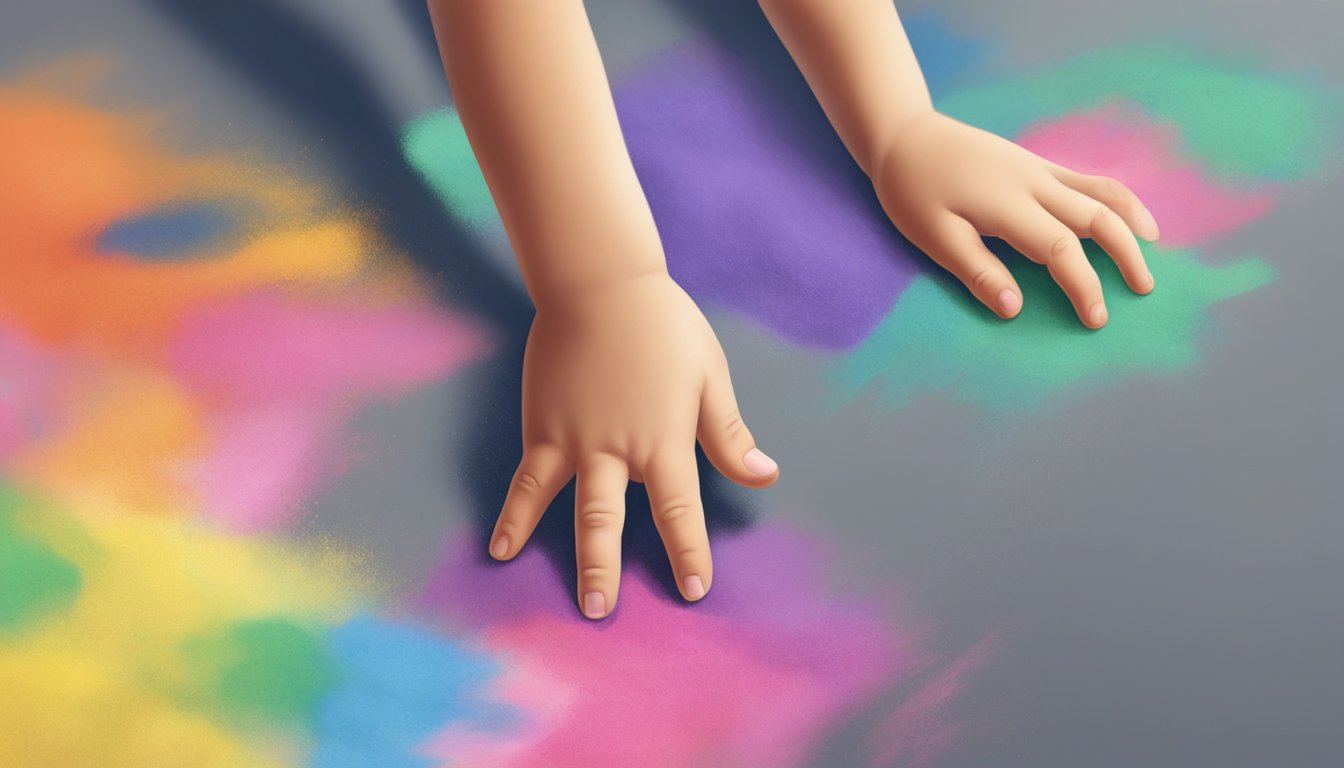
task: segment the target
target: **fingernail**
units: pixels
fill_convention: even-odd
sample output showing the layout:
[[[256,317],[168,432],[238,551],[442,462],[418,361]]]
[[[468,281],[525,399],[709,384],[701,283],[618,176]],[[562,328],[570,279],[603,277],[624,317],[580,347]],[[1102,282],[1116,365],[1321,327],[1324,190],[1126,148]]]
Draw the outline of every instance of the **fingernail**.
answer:
[[[1013,316],[1020,308],[1022,304],[1021,300],[1017,293],[1010,289],[1003,289],[999,295],[998,300],[1001,312],[1005,316]]]
[[[704,596],[705,590],[701,578],[697,575],[692,574],[685,577],[683,581],[684,592],[688,600],[698,600]]]
[[[500,535],[491,547],[491,553],[494,558],[499,559],[503,559],[508,552],[510,543],[509,538],[505,535]]]
[[[773,474],[778,470],[778,466],[776,462],[757,448],[752,448],[743,456],[742,461],[747,470],[759,476],[768,476]]]
[[[1103,302],[1097,302],[1092,307],[1089,313],[1089,322],[1092,327],[1098,328],[1105,324],[1108,318],[1107,310]]]
[[[1149,210],[1145,208],[1139,214],[1140,229],[1144,230],[1140,233],[1145,239],[1151,241],[1157,240],[1160,235],[1160,230],[1155,219]]]
[[[1155,285],[1155,280],[1152,274],[1148,272],[1147,277],[1147,281],[1150,291]]]
[[[585,594],[583,610],[585,615],[591,619],[602,619],[606,614],[606,601],[603,593],[594,591]]]

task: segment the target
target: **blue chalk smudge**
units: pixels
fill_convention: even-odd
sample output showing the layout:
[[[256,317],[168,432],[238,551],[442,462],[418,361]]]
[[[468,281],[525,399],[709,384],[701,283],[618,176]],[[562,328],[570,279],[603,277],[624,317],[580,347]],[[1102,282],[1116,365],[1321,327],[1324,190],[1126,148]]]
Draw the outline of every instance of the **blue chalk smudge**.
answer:
[[[985,41],[960,37],[950,30],[941,14],[931,11],[921,11],[902,18],[903,24],[928,86],[935,96],[948,87],[958,85],[977,72],[984,61],[988,46]]]
[[[107,227],[98,238],[97,246],[102,252],[127,254],[149,260],[167,260],[200,251],[235,231],[238,225],[238,217],[223,204],[216,202],[203,202],[170,206],[119,219]]]
[[[314,723],[315,746],[309,764],[314,768],[352,768],[375,765],[381,768],[424,768],[438,762],[415,753],[416,747],[448,725],[459,722],[477,731],[506,730],[518,721],[512,708],[478,698],[479,691],[500,672],[497,661],[459,646],[451,640],[424,629],[369,616],[357,616],[330,631],[326,639],[327,652],[337,661],[342,682],[319,703]]]

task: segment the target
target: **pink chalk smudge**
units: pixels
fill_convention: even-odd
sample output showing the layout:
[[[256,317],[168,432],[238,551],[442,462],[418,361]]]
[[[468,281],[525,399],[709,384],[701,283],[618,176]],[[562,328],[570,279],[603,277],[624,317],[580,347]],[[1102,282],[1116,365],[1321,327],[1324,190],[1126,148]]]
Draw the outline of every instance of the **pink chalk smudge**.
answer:
[[[421,384],[437,379],[484,350],[484,337],[474,325],[442,309],[426,305],[354,306],[346,304],[325,304],[274,293],[258,293],[200,306],[185,318],[171,348],[174,372],[196,391],[234,401],[269,402],[320,398],[397,397]]]
[[[711,596],[691,607],[661,592],[637,567],[626,570],[616,614],[601,623],[578,617],[568,590],[544,554],[533,547],[504,567],[486,563],[474,547],[452,544],[421,598],[420,611],[437,615],[456,632],[464,632],[507,665],[492,697],[527,714],[509,734],[481,733],[450,723],[423,747],[427,754],[461,766],[719,765],[784,766],[805,763],[832,729],[899,683],[924,675],[929,656],[920,648],[925,631],[878,600],[840,595],[821,586],[827,580],[815,545],[799,533],[759,527],[716,543],[716,576]],[[949,700],[961,678],[953,677],[944,688]],[[895,752],[898,747],[882,742],[873,748]],[[936,722],[936,707],[927,707],[928,721]]]
[[[289,521],[298,511],[295,507],[307,492],[324,481],[336,477],[348,466],[349,455],[339,455],[341,428],[346,419],[346,413],[292,402],[272,406],[260,405],[209,416],[210,452],[194,469],[194,480],[203,500],[202,517],[225,523],[234,531],[249,532],[274,528]]]
[[[1272,190],[1265,186],[1235,188],[1213,182],[1204,168],[1184,153],[1178,125],[1155,121],[1136,106],[1113,101],[1102,106],[1033,124],[1016,139],[1022,146],[1058,164],[1085,173],[1112,176],[1131,188],[1159,221],[1163,244],[1176,247],[1210,243],[1268,212],[1273,207]]]
[[[24,447],[57,429],[65,415],[70,397],[76,365],[30,340],[17,330],[0,325],[0,465],[9,460]]]
[[[371,398],[393,399],[441,378],[484,351],[487,342],[478,328],[460,317],[430,305],[357,306],[317,302],[273,293],[258,293],[203,305],[186,316],[172,344],[171,362],[178,379],[204,402],[211,436],[210,450],[190,471],[203,498],[203,515],[243,531],[277,527],[292,520],[303,497],[324,479],[334,476],[349,457],[340,455],[344,425],[356,408]]]

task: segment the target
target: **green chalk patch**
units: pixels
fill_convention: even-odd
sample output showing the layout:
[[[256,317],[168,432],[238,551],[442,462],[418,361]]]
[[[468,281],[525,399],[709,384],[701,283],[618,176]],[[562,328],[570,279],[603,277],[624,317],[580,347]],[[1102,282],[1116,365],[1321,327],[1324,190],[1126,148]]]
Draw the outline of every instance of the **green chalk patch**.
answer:
[[[891,406],[904,406],[915,394],[949,390],[961,400],[1000,410],[1032,408],[1059,391],[1086,380],[1143,373],[1170,374],[1199,362],[1197,341],[1209,324],[1209,305],[1255,289],[1274,280],[1274,268],[1260,259],[1245,259],[1218,266],[1201,263],[1192,252],[1145,246],[1145,255],[1157,288],[1147,296],[1131,293],[1113,262],[1092,241],[1084,241],[1086,251],[1103,284],[1110,322],[1098,331],[1082,326],[1067,298],[1043,268],[1010,251],[1004,258],[1025,294],[1023,309],[1015,319],[1005,321],[996,317],[950,280],[924,275],[917,276],[867,341],[839,362],[834,372],[845,399],[875,386]]]
[[[1032,75],[962,90],[938,101],[940,109],[964,121],[1010,137],[1039,120],[1121,99],[1138,103],[1155,118],[1178,125],[1188,150],[1209,165],[1215,175],[1283,181],[1316,176],[1338,142],[1343,102],[1340,92],[1302,78],[1258,72],[1249,66],[1183,49],[1148,45],[1106,49],[1068,61]]]
[[[322,636],[316,631],[286,618],[269,617],[230,624],[214,632],[190,638],[182,645],[182,653],[193,672],[200,690],[195,693],[204,705],[235,721],[252,722],[258,721],[281,726],[304,726],[310,721],[317,703],[339,680],[337,665],[326,652]]]
[[[42,618],[68,609],[77,598],[81,585],[81,574],[77,567],[46,544],[23,529],[16,517],[24,502],[16,491],[0,483],[0,637],[29,628]]]

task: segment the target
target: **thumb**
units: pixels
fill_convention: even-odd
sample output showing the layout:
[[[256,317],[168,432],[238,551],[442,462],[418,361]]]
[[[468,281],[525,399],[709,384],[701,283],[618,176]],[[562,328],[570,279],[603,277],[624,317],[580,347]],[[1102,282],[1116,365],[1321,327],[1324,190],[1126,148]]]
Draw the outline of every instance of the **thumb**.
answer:
[[[726,368],[720,373],[710,375],[701,398],[697,437],[711,463],[723,474],[738,484],[757,488],[769,486],[775,482],[779,474],[777,463],[758,448],[751,434],[742,419]]]

